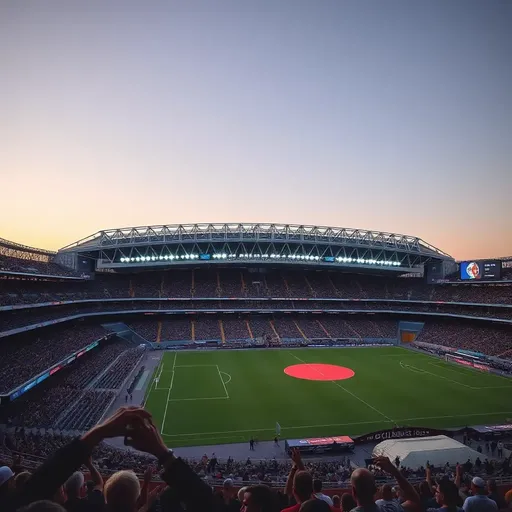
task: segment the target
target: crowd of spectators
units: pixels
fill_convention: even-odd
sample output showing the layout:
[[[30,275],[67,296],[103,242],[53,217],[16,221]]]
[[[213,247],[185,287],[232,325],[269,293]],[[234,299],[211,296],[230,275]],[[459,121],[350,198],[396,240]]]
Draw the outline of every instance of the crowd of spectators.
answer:
[[[55,428],[63,430],[76,430],[81,431],[89,428],[96,424],[104,414],[109,406],[117,395],[115,391],[106,390],[89,389],[82,392],[79,399],[75,400],[71,408],[65,411],[63,415],[53,424]]]
[[[103,374],[95,384],[94,387],[98,389],[105,389],[118,390],[121,386],[127,377],[132,371],[144,353],[144,347],[136,347],[126,350],[118,358]]]
[[[201,316],[162,321],[149,320],[131,323],[130,327],[138,334],[148,341],[180,341],[184,342],[197,341],[222,341],[222,329],[226,343],[231,343],[242,340],[255,340],[268,337],[280,341],[294,340],[298,342],[319,339],[338,339],[342,338],[359,340],[370,339],[396,339],[397,333],[397,322],[392,320],[373,320],[351,317],[346,319],[332,315],[316,315],[312,318],[296,317],[289,315],[282,317],[264,317],[247,315],[238,318],[222,319]]]
[[[71,269],[65,267],[51,261],[51,256],[46,256],[34,254],[26,253],[26,258],[7,257],[7,256],[0,254],[0,271],[21,273],[26,274],[34,274],[50,276],[69,277],[84,277],[81,273],[76,272]]]
[[[421,278],[409,278],[378,276],[367,276],[359,274],[281,270],[256,275],[246,270],[223,269],[215,271],[202,269],[196,270],[183,270],[153,271],[131,274],[117,274],[97,275],[92,279],[75,282],[51,281],[28,281],[6,280],[0,281],[0,305],[26,304],[70,300],[117,298],[214,298],[225,297],[241,298],[252,297],[307,298],[382,299],[395,300],[421,300],[495,304],[512,304],[512,285],[498,282],[493,284],[457,283],[428,284]]]
[[[120,300],[112,299],[112,301],[91,302],[68,304],[0,311],[0,333],[11,330],[67,317],[106,313],[116,311],[145,311],[192,310],[196,311],[216,309],[222,310],[229,309],[254,309],[258,310],[271,309],[277,310],[282,309],[288,310],[303,309],[316,311],[321,310],[326,310],[388,311],[393,310],[447,314],[453,314],[491,318],[512,319],[512,308],[470,305],[462,306],[452,303],[442,303],[436,304],[377,302],[373,300],[359,300],[347,302],[329,301],[318,299],[309,301],[289,300],[256,300],[246,299],[237,301],[215,300],[181,300],[163,301],[141,300]]]
[[[502,327],[477,327],[460,323],[426,323],[417,338],[416,341],[469,350],[486,354],[491,356],[512,357],[512,330]]]
[[[0,467],[0,507],[2,511],[13,512],[32,503],[27,512],[37,511],[74,512],[79,510],[116,512],[155,511],[225,512],[241,510],[245,512],[335,512],[433,512],[439,508],[447,512],[459,512],[462,506],[465,512],[494,512],[512,505],[512,490],[502,494],[492,477],[486,482],[484,478],[509,471],[510,460],[501,461],[499,468],[490,464],[477,469],[470,463],[453,467],[433,468],[426,462],[425,467],[414,473],[385,457],[375,457],[368,468],[356,467],[346,458],[334,461],[308,463],[303,461],[298,450],[291,450],[291,463],[281,463],[277,461],[219,461],[215,455],[205,456],[199,461],[187,461],[176,457],[166,446],[148,412],[139,408],[122,408],[111,417],[76,439],[19,430],[8,435],[0,449],[0,458],[4,455],[11,466]],[[351,490],[347,494],[330,496],[323,492],[323,480]],[[105,439],[120,437],[137,451],[122,451],[105,444]],[[155,469],[146,467],[149,463],[161,470],[159,476],[164,483],[147,493]],[[84,465],[91,479],[87,495],[81,498],[84,475],[74,472]],[[24,460],[11,449],[23,452],[30,464],[24,467]],[[135,474],[144,472],[142,490]],[[102,473],[107,474],[115,471],[104,485]],[[222,484],[221,491],[210,486]],[[34,455],[42,459],[38,467]],[[118,471],[121,466],[130,471]],[[49,500],[43,505],[37,500]]]
[[[126,342],[118,338],[114,338],[103,342],[97,347],[86,353],[72,363],[52,375],[52,378],[44,381],[27,393],[8,403],[0,409],[0,423],[4,422],[13,426],[38,427],[54,427],[61,416],[67,411],[75,408],[87,388],[102,391],[99,385],[104,383],[100,375],[119,357],[123,358],[122,353],[137,351],[140,357],[140,349],[134,349]],[[132,370],[134,363],[130,357],[129,361],[116,367],[117,371],[115,382],[118,386],[124,381]]]
[[[14,336],[1,340],[0,345],[0,393],[7,393],[70,355],[74,352],[103,337],[107,334],[103,327],[83,325],[71,327],[53,328],[49,330],[37,330]]]

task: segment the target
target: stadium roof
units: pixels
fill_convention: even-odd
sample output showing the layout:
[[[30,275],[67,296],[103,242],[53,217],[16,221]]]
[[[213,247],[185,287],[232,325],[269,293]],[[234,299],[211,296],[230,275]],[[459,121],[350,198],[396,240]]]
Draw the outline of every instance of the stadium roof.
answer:
[[[385,249],[402,250],[453,260],[451,256],[418,237],[394,233],[351,228],[282,224],[244,223],[227,223],[221,224],[202,223],[198,224],[177,224],[131,227],[103,230],[62,248],[60,251],[95,250],[132,245],[204,242],[269,241],[315,243],[328,243],[363,246]]]
[[[130,227],[100,231],[61,249],[56,258],[63,263],[67,260],[79,257],[95,259],[97,269],[117,269],[139,267],[156,267],[196,264],[287,265],[314,266],[318,268],[358,268],[362,270],[413,273],[421,272],[425,263],[432,261],[454,261],[452,257],[418,237],[399,234],[350,228],[281,224],[241,223],[220,224],[204,223]],[[69,261],[68,266],[75,266]]]

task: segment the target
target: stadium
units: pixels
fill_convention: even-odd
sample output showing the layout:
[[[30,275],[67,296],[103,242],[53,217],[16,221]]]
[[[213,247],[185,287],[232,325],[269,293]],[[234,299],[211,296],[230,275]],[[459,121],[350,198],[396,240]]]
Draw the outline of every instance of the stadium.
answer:
[[[363,466],[380,440],[395,439],[397,443],[440,435],[468,450],[452,457],[486,461],[476,474],[497,477],[504,486],[510,485],[508,440],[512,431],[512,258],[461,262],[417,237],[356,229],[270,224],[198,224],[149,226],[101,231],[53,252],[0,240],[0,392],[1,458],[11,462],[20,456],[34,467],[55,448],[94,427],[122,406],[142,405],[150,412],[164,442],[204,474],[205,468],[213,486],[231,474],[239,486],[260,481],[284,486],[290,450],[296,446],[310,460],[308,468],[333,491],[346,487],[351,468]],[[102,445],[94,459],[105,473],[128,467],[142,472],[150,459],[115,443]],[[435,451],[424,447],[413,455],[424,462],[409,469],[411,478],[421,479],[427,459],[433,462]],[[500,439],[506,444],[499,457],[490,446]],[[341,455],[346,464],[332,470],[332,457]],[[249,456],[258,462],[249,467],[242,462]]]

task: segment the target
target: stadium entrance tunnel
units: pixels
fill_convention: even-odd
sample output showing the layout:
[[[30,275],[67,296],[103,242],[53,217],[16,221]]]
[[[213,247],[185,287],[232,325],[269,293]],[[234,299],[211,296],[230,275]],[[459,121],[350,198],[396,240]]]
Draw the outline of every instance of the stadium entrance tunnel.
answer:
[[[285,374],[291,377],[307,380],[324,381],[330,381],[345,380],[353,377],[356,373],[351,369],[346,367],[328,364],[312,363],[306,363],[289,366],[283,370]]]

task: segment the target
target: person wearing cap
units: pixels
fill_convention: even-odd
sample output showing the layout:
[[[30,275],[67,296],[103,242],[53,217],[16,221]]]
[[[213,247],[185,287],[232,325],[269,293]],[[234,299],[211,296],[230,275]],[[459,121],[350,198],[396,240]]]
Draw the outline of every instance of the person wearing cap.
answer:
[[[13,499],[15,480],[13,471],[7,466],[2,466],[0,469],[0,504],[4,505],[4,503],[9,504]]]
[[[463,508],[465,512],[494,512],[498,510],[497,503],[487,496],[487,491],[485,481],[479,477],[474,477],[471,482],[471,490],[473,495],[467,498],[464,503]]]
[[[235,490],[233,480],[230,478],[224,479],[222,493],[216,496],[216,510],[223,512],[239,512],[241,506],[241,502],[237,499],[237,495]]]

